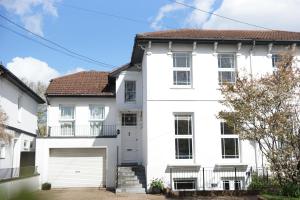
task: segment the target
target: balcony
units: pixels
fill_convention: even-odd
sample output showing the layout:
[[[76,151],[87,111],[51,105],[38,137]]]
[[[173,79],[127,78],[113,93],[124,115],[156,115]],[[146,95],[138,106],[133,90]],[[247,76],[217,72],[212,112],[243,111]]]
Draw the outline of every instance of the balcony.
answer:
[[[59,126],[54,126],[48,127],[48,137],[102,137],[104,138],[117,137],[117,134],[116,125],[89,125],[81,126],[67,125],[63,124]]]

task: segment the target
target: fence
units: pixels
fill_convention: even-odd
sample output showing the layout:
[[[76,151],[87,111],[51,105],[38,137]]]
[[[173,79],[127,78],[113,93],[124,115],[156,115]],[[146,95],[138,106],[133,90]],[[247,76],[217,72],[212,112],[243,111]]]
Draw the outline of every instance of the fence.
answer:
[[[79,125],[74,125],[66,126],[62,125],[60,126],[54,126],[48,127],[48,136],[53,137],[116,137],[117,135],[116,125],[101,125],[97,126]]]
[[[37,167],[35,166],[27,166],[29,167],[12,168],[4,168],[0,169],[0,181],[5,180],[17,178],[20,178],[33,176],[38,174],[37,171]]]
[[[247,166],[230,167],[226,166],[217,166],[213,168],[187,167],[170,167],[169,171],[170,173],[170,183],[172,191],[176,191],[185,190],[185,191],[192,190],[202,191],[209,190],[207,191],[220,190],[246,190],[251,182],[251,176],[254,171],[252,168],[247,169]],[[268,170],[264,169],[259,169],[256,174],[264,174],[264,176],[268,177]]]

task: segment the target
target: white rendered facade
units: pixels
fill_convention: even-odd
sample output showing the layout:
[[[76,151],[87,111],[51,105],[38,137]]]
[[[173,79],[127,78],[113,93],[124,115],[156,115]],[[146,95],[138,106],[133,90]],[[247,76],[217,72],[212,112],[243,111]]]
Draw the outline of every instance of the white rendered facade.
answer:
[[[234,60],[233,69],[227,69],[234,73],[251,75],[255,78],[267,73],[273,73],[272,56],[286,49],[286,45],[279,46],[275,45],[270,49],[269,44],[253,45],[241,45],[237,42],[230,44],[220,44],[216,47],[213,43],[207,44],[179,43],[173,42],[170,49],[170,43],[153,43],[143,46],[144,51],[142,61],[138,67],[128,68],[114,75],[116,79],[116,98],[110,98],[69,98],[54,97],[49,99],[48,114],[48,126],[59,126],[60,120],[59,105],[73,105],[75,112],[75,124],[89,126],[89,105],[94,104],[102,105],[105,109],[105,124],[116,125],[119,134],[114,138],[54,137],[38,139],[37,150],[37,161],[43,182],[49,181],[48,170],[51,149],[64,148],[97,148],[106,150],[105,178],[104,185],[108,187],[114,187],[116,165],[123,163],[137,163],[145,166],[148,187],[152,180],[156,178],[161,178],[167,187],[174,187],[175,176],[170,176],[170,169],[179,169],[183,171],[192,168],[198,169],[205,168],[213,170],[219,167],[245,167],[241,181],[244,190],[248,183],[245,173],[252,168],[264,167],[266,162],[262,157],[256,144],[252,142],[239,140],[237,135],[227,135],[221,133],[221,120],[217,118],[218,113],[223,109],[218,101],[222,99],[220,91],[219,74],[224,70],[219,67],[219,56],[223,54],[232,56]],[[174,70],[174,62],[173,58],[176,53],[182,53],[190,56],[189,67]],[[175,121],[182,118],[190,121],[190,129],[187,134],[176,134]],[[236,155],[224,155],[222,143],[227,138],[236,139],[235,148]],[[189,144],[189,154],[182,157],[175,152],[180,139],[186,139]],[[183,85],[174,85],[174,71],[183,71],[191,77]],[[227,180],[220,179],[212,185],[206,185],[206,190],[223,189]],[[196,180],[198,187],[202,184]],[[129,125],[124,121],[127,117]],[[230,190],[233,187],[230,181]],[[297,57],[300,52],[296,51]]]
[[[32,96],[28,94],[28,89],[24,90],[24,86],[19,87],[12,81],[6,77],[8,76],[5,70],[1,76],[0,74],[0,103],[1,107],[7,116],[6,128],[6,132],[12,136],[10,141],[0,141],[1,147],[0,169],[7,168],[17,168],[27,166],[34,166],[35,146],[35,139],[37,131],[37,107],[39,102],[32,97]],[[39,101],[43,101],[41,98]],[[0,175],[5,176],[5,174]],[[4,171],[1,172],[6,173]]]

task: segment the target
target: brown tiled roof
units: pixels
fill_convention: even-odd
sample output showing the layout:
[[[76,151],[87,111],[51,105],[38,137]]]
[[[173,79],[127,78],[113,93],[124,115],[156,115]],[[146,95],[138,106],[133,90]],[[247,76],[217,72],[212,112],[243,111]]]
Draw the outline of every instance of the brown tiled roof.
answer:
[[[92,96],[115,97],[115,85],[114,81],[109,78],[109,73],[107,72],[87,71],[79,72],[74,74],[68,75],[51,80],[46,92],[46,96]]]
[[[137,34],[137,39],[195,39],[212,40],[216,39],[220,40],[246,40],[279,41],[300,41],[300,32],[277,31],[277,30],[270,31],[254,30],[216,30],[194,29],[180,29],[176,30],[170,30],[153,32],[149,32]]]

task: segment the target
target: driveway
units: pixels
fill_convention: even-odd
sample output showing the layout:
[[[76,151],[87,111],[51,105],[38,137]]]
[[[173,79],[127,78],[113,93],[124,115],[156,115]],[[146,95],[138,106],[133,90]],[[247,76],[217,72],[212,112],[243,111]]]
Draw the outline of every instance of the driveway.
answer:
[[[104,190],[90,189],[85,189],[87,188],[83,189],[59,189],[47,191],[40,191],[36,192],[36,194],[39,200],[173,200],[170,198],[166,198],[162,195],[139,194],[129,194],[125,193],[115,194],[115,193]],[[191,197],[187,198],[182,198],[180,199],[194,200],[198,200],[202,199],[207,200],[233,200],[255,200],[258,198],[254,197],[196,197]]]

